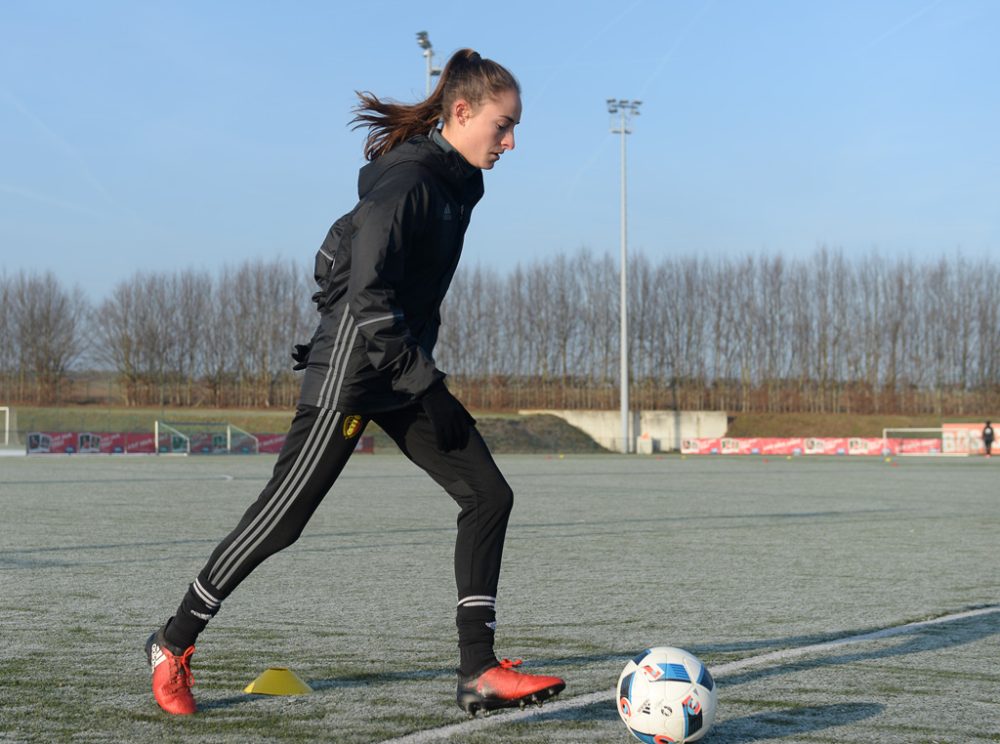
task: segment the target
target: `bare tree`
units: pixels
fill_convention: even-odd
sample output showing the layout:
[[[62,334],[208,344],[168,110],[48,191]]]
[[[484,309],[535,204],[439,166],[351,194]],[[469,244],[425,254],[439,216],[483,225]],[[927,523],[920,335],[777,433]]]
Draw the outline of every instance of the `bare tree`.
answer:
[[[220,407],[237,404],[231,389],[235,380],[234,369],[234,355],[237,343],[230,319],[235,301],[235,292],[232,281],[224,273],[214,279],[208,303],[210,321],[205,328],[205,342],[202,350],[200,366],[211,404]]]
[[[12,312],[12,280],[3,272],[0,276],[0,399],[6,400],[20,400],[22,396],[18,383],[18,367],[17,362],[18,352],[15,335],[11,318]]]
[[[974,356],[972,362],[971,385],[976,392],[976,404],[980,410],[994,410],[998,402],[997,387],[1000,376],[1000,304],[1000,273],[995,266],[984,259],[969,268],[970,274],[964,289],[970,296],[971,332],[973,339]]]
[[[15,346],[20,370],[30,381],[30,398],[32,402],[47,404],[60,400],[61,388],[71,367],[84,350],[85,340],[82,330],[89,312],[87,303],[79,286],[66,291],[52,271],[41,274],[19,273],[9,284],[6,307],[9,312],[7,323]]]
[[[595,258],[588,250],[583,249],[578,260],[580,279],[579,298],[581,325],[585,330],[583,345],[584,360],[581,364],[587,371],[586,376],[590,384],[611,386],[617,377],[616,364],[618,357],[618,270],[610,254]]]
[[[93,326],[94,342],[94,357],[116,371],[126,407],[138,403],[140,377],[139,346],[138,334],[135,324],[136,317],[134,309],[141,301],[135,281],[122,281],[115,286],[110,296],[101,303],[96,313]]]
[[[116,285],[111,294],[99,307],[93,324],[94,356],[107,364],[117,372],[126,406],[168,402],[166,392],[169,379],[169,357],[175,353],[178,342],[175,319],[178,309],[169,290],[171,278],[162,279],[155,275],[138,272]]]
[[[206,327],[215,320],[210,314],[212,279],[207,273],[190,270],[186,270],[173,277],[170,286],[171,301],[177,310],[174,317],[175,329],[175,342],[169,353],[168,365],[172,371],[170,401],[176,405],[191,406],[198,402],[195,390],[195,383],[200,373],[203,356],[208,337]]]

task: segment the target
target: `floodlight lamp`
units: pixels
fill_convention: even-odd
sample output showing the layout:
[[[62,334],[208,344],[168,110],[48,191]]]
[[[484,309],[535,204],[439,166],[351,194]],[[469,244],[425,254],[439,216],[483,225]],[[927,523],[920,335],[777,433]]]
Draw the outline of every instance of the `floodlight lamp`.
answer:
[[[618,109],[618,102],[614,99],[607,99],[608,112],[612,114],[617,113]]]
[[[422,31],[416,34],[417,38],[417,42],[421,49],[427,50],[431,48],[431,42],[429,41],[428,32]]]

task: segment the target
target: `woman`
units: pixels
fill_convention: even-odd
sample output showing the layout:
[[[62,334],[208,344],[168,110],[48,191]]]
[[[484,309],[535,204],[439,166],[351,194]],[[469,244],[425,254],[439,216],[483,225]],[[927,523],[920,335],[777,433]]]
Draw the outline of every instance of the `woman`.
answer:
[[[449,392],[432,356],[440,322],[439,309],[456,268],[472,209],[483,194],[482,173],[515,147],[513,131],[522,114],[518,81],[502,66],[466,48],[450,58],[431,97],[413,106],[384,102],[369,93],[361,94],[354,122],[368,131],[357,206],[332,226],[316,257],[315,276],[321,290],[313,296],[322,317],[310,344],[296,348],[297,367],[306,369],[299,406],[269,482],[235,528],[216,548],[172,616],[146,643],[154,695],[161,708],[174,715],[195,713],[190,662],[196,639],[229,594],[266,558],[293,543],[343,468],[368,420],[376,422],[409,458],[435,479],[460,506],[455,553],[458,604],[456,614],[460,655],[457,701],[469,713],[545,700],[565,688],[561,678],[517,672],[516,662],[498,661],[494,653],[496,590],[512,494],[466,410]]]

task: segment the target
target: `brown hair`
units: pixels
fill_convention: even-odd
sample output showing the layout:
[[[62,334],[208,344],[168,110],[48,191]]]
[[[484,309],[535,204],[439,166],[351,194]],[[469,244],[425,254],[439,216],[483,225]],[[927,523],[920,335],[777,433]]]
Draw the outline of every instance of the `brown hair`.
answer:
[[[429,133],[441,119],[447,123],[452,104],[462,98],[475,108],[488,98],[496,97],[508,90],[520,91],[520,87],[515,77],[503,66],[489,59],[483,58],[472,49],[461,49],[452,56],[444,67],[436,87],[429,97],[420,103],[410,105],[379,99],[370,92],[356,91],[360,102],[354,109],[355,115],[351,122],[354,129],[365,127],[369,129],[363,152],[367,160],[374,160],[414,136]]]

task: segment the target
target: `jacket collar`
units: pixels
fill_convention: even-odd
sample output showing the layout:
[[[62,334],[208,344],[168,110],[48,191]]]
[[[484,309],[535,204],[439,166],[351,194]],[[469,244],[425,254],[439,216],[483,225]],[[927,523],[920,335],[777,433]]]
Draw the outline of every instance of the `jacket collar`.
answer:
[[[418,135],[394,148],[384,155],[361,168],[358,185],[359,197],[363,197],[388,170],[408,162],[421,163],[435,172],[453,189],[462,194],[461,201],[474,205],[482,196],[484,192],[482,170],[468,163],[462,155],[439,134],[440,143],[435,136],[436,129],[427,135]]]
[[[451,169],[461,180],[471,178],[481,173],[481,169],[471,165],[461,154],[443,135],[440,129],[436,128],[431,131],[429,139],[443,150],[449,163]]]

